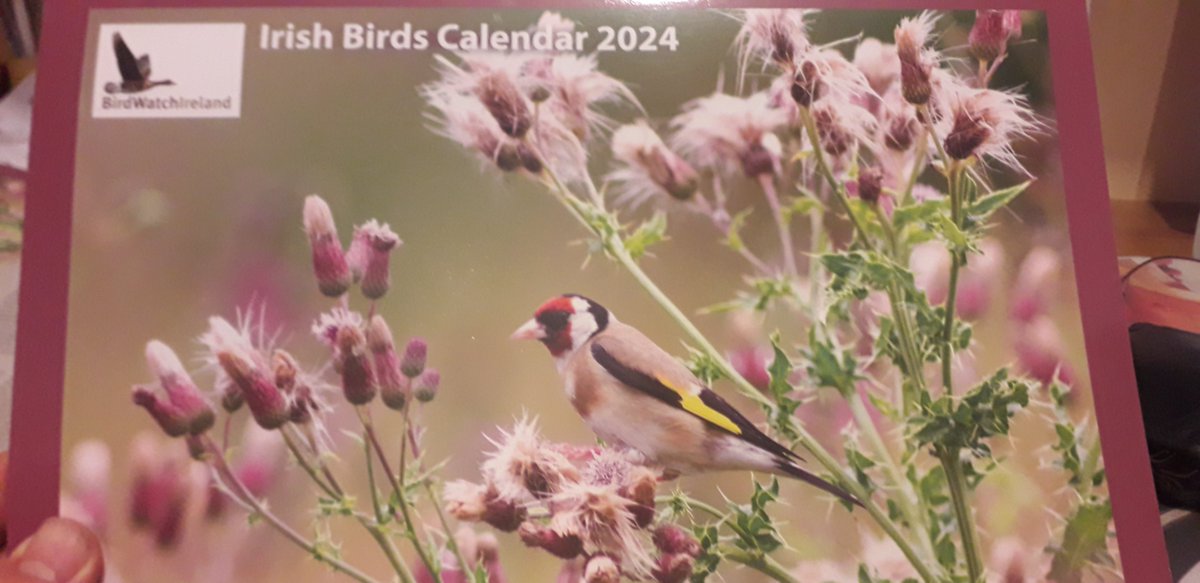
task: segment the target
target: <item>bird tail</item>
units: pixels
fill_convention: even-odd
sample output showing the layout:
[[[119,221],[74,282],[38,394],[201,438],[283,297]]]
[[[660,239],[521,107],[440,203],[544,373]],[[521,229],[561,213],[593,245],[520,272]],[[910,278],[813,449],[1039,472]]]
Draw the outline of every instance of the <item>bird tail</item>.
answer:
[[[831,494],[853,506],[863,507],[863,503],[857,498],[845,490],[805,470],[789,460],[780,460],[776,466],[782,474],[802,481],[821,490]]]

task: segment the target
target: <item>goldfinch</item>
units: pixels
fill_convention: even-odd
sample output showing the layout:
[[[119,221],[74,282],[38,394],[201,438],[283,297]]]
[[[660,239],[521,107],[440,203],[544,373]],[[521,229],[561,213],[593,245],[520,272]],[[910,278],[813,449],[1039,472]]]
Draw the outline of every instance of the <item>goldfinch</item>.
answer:
[[[631,448],[674,475],[714,470],[754,470],[796,478],[852,504],[861,505],[855,496],[799,467],[801,457],[764,434],[730,404],[705,386],[682,364],[638,330],[617,320],[607,309],[586,297],[569,294],[550,299],[537,309],[534,316],[511,335],[514,340],[538,340],[548,348],[565,383],[565,390],[572,405],[598,437],[613,445]]]

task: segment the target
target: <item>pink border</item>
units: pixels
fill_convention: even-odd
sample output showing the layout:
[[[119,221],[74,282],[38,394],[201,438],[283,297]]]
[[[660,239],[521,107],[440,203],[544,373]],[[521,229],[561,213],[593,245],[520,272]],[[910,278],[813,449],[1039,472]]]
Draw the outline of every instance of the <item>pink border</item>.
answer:
[[[808,6],[835,9],[971,9],[994,5],[1047,12],[1064,178],[1069,197],[1067,202],[1086,345],[1123,566],[1128,581],[1171,581],[1149,467],[1122,306],[1106,180],[1085,0],[808,0]],[[17,353],[9,495],[10,540],[23,540],[44,517],[57,513],[58,493],[71,210],[76,128],[88,12],[89,8],[231,7],[229,0],[195,0],[187,3],[164,0],[92,0],[88,2],[48,2],[45,9],[42,70],[54,72],[38,77],[25,241]],[[535,8],[551,4],[541,0],[410,0],[406,1],[354,0],[356,6]],[[673,2],[665,6],[677,9],[747,6],[794,6],[786,1],[705,0],[693,3]],[[241,7],[345,6],[330,0],[261,0],[236,4]],[[601,0],[562,0],[553,3],[578,8],[638,7],[639,3]]]

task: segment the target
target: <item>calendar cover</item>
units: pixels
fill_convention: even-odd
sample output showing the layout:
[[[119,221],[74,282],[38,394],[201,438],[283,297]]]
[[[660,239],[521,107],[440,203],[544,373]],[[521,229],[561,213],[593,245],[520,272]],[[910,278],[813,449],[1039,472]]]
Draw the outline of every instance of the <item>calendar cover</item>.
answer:
[[[157,6],[147,1],[48,6],[45,73],[38,84],[18,349],[10,511],[16,536],[56,510],[88,525],[104,543],[108,581],[480,582],[529,581],[1156,581],[1166,570],[1120,309],[1083,4],[1022,2],[1019,10],[964,3],[861,2],[800,7],[717,5],[408,6]]]

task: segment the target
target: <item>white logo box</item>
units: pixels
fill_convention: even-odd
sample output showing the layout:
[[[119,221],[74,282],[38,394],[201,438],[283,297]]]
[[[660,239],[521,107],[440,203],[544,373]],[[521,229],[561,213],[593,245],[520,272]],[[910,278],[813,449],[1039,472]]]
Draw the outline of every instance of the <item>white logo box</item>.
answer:
[[[245,23],[132,23],[128,24],[108,23],[100,26],[97,40],[96,65],[92,82],[92,116],[98,118],[240,118],[245,32]],[[119,33],[136,58],[148,55],[151,67],[150,81],[173,81],[172,85],[157,85],[143,91],[128,93],[106,91],[106,85],[122,82],[114,46],[114,35]]]

